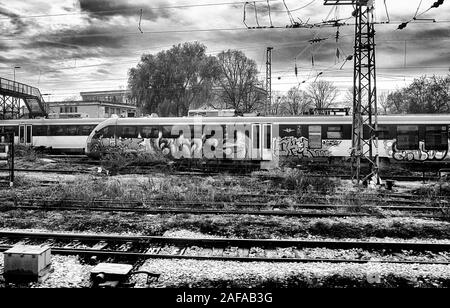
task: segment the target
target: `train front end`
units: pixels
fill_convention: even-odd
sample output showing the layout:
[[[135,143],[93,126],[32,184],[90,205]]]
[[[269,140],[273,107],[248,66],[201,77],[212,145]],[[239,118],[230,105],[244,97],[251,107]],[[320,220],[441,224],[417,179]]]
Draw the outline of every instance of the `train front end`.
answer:
[[[103,149],[107,146],[111,146],[111,144],[115,139],[115,128],[117,123],[117,119],[113,118],[104,121],[97,125],[88,137],[85,149],[86,155],[93,158],[98,158],[102,155]],[[105,144],[106,141],[109,144]]]

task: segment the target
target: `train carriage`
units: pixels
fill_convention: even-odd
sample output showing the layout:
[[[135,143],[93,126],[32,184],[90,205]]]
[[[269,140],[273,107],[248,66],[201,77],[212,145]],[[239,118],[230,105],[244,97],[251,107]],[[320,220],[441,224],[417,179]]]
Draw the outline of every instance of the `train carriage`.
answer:
[[[71,152],[84,153],[87,139],[90,134],[97,125],[106,119],[101,118],[97,119],[92,118],[88,119],[28,119],[6,120],[0,120],[0,133],[14,132],[14,140],[15,144],[47,149],[60,152]]]
[[[86,148],[88,155],[97,155],[112,147],[121,147],[133,153],[160,153],[173,159],[229,161],[243,161],[257,165],[262,168],[270,168],[278,166],[280,159],[288,157],[311,160],[328,159],[347,159],[351,156],[352,142],[352,116],[303,116],[301,117],[209,117],[108,119],[97,126],[88,138]],[[394,115],[390,116],[379,116],[378,139],[378,155],[381,159],[400,162],[411,161],[441,161],[448,160],[448,126],[450,122],[450,115]],[[369,138],[367,126],[364,130],[365,139]]]

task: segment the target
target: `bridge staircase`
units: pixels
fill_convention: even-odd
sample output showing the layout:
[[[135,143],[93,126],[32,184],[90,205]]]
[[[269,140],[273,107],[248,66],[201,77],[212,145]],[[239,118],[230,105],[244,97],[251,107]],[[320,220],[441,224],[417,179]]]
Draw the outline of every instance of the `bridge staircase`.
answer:
[[[14,119],[28,117],[28,118],[47,117],[48,113],[48,105],[44,100],[38,88],[34,87],[18,82],[10,80],[4,78],[0,78],[0,119]],[[24,108],[26,106],[29,112],[25,112]]]

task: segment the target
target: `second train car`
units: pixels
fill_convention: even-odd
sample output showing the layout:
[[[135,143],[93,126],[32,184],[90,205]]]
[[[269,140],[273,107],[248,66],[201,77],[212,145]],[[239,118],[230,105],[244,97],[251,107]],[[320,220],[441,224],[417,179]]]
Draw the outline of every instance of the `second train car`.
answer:
[[[172,159],[197,159],[221,161],[228,160],[246,161],[265,169],[278,166],[279,160],[288,157],[311,160],[326,159],[347,159],[351,156],[352,146],[352,116],[303,116],[301,117],[197,117],[175,118],[114,118],[108,119],[98,125],[87,138],[86,151],[88,155],[99,156],[111,147],[120,147],[132,153],[159,153]],[[378,116],[378,154],[381,159],[393,162],[408,162],[441,161],[450,160],[448,153],[450,115],[391,115],[393,116]],[[367,128],[364,135],[368,138]]]

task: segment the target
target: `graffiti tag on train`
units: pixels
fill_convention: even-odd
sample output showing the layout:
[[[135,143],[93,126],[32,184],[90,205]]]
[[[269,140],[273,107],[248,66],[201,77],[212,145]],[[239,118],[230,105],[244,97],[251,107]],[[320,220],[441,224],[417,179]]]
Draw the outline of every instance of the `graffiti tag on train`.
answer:
[[[308,158],[321,157],[327,157],[331,156],[330,148],[339,146],[341,143],[341,141],[335,140],[322,140],[322,149],[310,149],[308,144],[309,142],[307,138],[303,137],[297,137],[289,136],[287,137],[279,138],[275,138],[275,148],[274,153],[276,153],[280,156],[293,156],[301,158],[304,157]]]
[[[392,144],[392,150],[388,152],[390,153],[395,160],[400,161],[416,161],[420,162],[425,161],[440,161],[444,160],[447,156],[449,150],[441,150],[443,151],[435,150],[425,150],[425,143],[422,141],[419,142],[419,146],[418,150],[399,150],[397,147],[397,143],[395,140]],[[385,146],[389,147],[391,142],[388,142]]]

